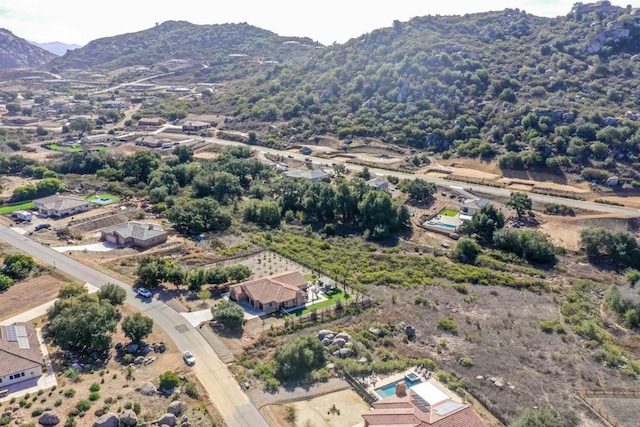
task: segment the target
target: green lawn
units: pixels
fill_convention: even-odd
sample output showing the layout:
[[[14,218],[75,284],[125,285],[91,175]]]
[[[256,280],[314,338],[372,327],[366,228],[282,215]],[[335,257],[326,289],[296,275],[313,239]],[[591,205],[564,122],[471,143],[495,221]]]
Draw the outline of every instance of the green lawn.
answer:
[[[458,213],[457,211],[449,209],[445,209],[441,211],[440,210],[440,215],[451,217],[454,217],[459,214]]]
[[[84,150],[83,149],[77,146],[68,147],[64,147],[56,144],[48,144],[50,145],[45,145],[44,147],[53,151],[70,152],[81,152]]]
[[[4,206],[0,207],[0,215],[3,215],[10,214],[16,211],[21,210],[30,210],[34,208],[34,202],[32,201],[27,201],[29,202],[24,202],[19,204],[9,205]]]
[[[289,311],[290,314],[297,317],[309,313],[313,310],[317,310],[334,305],[339,301],[345,302],[347,300],[351,298],[351,295],[337,288],[333,294],[322,293],[328,299],[315,304],[298,309],[294,311]]]

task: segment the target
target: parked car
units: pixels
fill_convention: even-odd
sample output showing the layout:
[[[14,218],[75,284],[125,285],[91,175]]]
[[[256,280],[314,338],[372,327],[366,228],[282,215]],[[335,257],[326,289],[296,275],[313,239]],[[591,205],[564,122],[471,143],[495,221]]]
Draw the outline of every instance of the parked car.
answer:
[[[137,294],[145,298],[149,298],[153,295],[152,294],[148,289],[144,288],[138,288],[137,290]]]
[[[44,229],[48,229],[51,228],[51,225],[47,223],[43,223],[35,226],[34,230],[37,231]]]
[[[195,358],[191,352],[189,351],[185,351],[183,354],[183,358],[186,364],[190,366],[194,365],[195,363]]]

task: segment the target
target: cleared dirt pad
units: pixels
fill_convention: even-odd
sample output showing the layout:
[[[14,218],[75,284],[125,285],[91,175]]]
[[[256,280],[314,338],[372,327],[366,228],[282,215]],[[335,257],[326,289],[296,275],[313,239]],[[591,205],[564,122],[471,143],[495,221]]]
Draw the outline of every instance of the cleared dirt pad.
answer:
[[[15,284],[9,288],[6,292],[0,294],[0,320],[6,319],[23,312],[36,307],[53,300],[56,298],[63,282],[56,278],[50,275],[44,275],[37,278]]]
[[[309,425],[317,427],[355,427],[364,426],[364,421],[360,415],[368,412],[369,408],[356,393],[351,390],[344,390],[338,392],[332,393],[309,400],[292,403],[296,410],[296,417],[295,426],[302,426]],[[271,426],[292,426],[284,420],[284,405],[267,405],[260,410]],[[327,412],[334,404],[340,412],[340,415],[333,415]]]

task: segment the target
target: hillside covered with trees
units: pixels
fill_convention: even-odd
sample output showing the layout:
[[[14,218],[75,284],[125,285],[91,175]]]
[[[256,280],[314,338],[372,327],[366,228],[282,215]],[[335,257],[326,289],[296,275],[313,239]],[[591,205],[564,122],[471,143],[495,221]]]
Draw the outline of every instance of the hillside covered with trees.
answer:
[[[517,9],[457,16],[423,16],[366,34],[346,43],[312,51],[304,63],[274,65],[199,110],[235,114],[238,128],[249,121],[255,130],[257,121],[265,122],[263,140],[305,139],[319,135],[335,135],[347,142],[356,136],[374,138],[440,154],[445,158],[454,155],[489,158],[500,156],[501,168],[580,172],[585,180],[604,182],[609,175],[620,174],[639,184],[636,172],[640,139],[637,105],[640,83],[637,67],[640,49],[640,14],[638,9],[615,7],[605,1],[597,4],[576,4],[567,15],[555,18],[537,17]],[[269,128],[266,124],[277,124],[284,121],[288,124]]]

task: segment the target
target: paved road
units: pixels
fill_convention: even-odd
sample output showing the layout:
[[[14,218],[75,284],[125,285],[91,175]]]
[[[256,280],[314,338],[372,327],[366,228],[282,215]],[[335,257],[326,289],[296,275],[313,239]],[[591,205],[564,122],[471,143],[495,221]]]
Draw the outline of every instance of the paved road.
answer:
[[[80,280],[99,287],[106,283],[115,283],[127,289],[127,301],[146,315],[154,319],[156,325],[165,330],[181,351],[189,349],[197,359],[193,369],[207,391],[209,397],[224,418],[228,427],[268,427],[267,423],[239,386],[226,367],[199,332],[192,326],[177,312],[162,302],[155,299],[144,300],[136,296],[130,286],[118,280],[53,250],[11,230],[4,225],[0,225],[0,240],[21,250],[44,263],[51,265]]]
[[[444,188],[458,187],[472,192],[474,191],[495,196],[510,197],[511,190],[507,189],[444,179],[429,177],[424,175],[398,172],[380,168],[368,167],[371,174],[391,175],[396,176],[401,179],[407,179],[422,178],[434,183],[438,186]],[[549,204],[553,203],[576,208],[580,208],[600,212],[611,213],[628,216],[636,216],[640,217],[640,210],[632,208],[617,206],[553,196],[544,195],[535,193],[529,193],[530,198],[535,202],[545,203]],[[331,160],[323,158],[311,156],[293,152],[286,152],[277,149],[260,146],[250,146],[240,142],[224,140],[216,138],[205,138],[206,141],[221,145],[248,146],[254,151],[259,151],[259,158],[264,157],[264,153],[279,155],[286,155],[298,160],[303,160],[307,158],[322,165],[331,167]],[[343,163],[349,170],[361,171],[364,166],[348,163]]]

